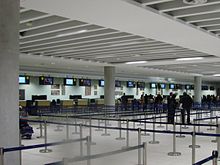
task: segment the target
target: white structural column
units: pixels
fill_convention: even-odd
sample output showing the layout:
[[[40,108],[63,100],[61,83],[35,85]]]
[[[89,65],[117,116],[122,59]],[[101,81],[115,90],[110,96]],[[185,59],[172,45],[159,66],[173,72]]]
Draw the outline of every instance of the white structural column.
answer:
[[[105,82],[104,87],[104,104],[107,106],[115,106],[115,67],[111,66],[105,66],[104,69],[104,84]]]
[[[202,81],[202,77],[200,76],[195,76],[194,79],[194,102],[201,103],[201,99],[202,95],[201,91]]]
[[[19,121],[18,98],[18,92],[19,88],[18,83],[19,59],[19,34],[18,36],[19,28],[19,0],[0,0],[0,147],[6,147],[19,146]],[[4,165],[20,165],[19,156],[19,152],[13,152],[5,154],[5,160]]]

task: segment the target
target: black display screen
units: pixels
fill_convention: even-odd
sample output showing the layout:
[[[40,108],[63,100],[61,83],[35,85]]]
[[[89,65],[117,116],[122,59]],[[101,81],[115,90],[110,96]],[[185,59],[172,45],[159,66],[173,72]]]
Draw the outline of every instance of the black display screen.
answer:
[[[46,77],[42,76],[40,77],[39,78],[39,84],[42,85],[53,85],[53,77]]]

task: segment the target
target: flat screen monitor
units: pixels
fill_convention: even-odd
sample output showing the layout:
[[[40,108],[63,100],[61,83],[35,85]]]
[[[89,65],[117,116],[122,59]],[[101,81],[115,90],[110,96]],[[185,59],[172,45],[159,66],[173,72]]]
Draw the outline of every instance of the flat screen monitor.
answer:
[[[188,90],[190,90],[190,85],[185,85],[185,89]]]
[[[161,82],[160,87],[161,89],[165,89],[166,88],[166,84],[162,83]]]
[[[194,85],[190,85],[190,90],[194,90]]]
[[[100,87],[104,87],[104,80],[99,80],[99,85]]]
[[[137,82],[137,88],[145,88],[145,82]]]
[[[208,90],[208,86],[206,85],[204,85],[200,88],[203,90]]]
[[[127,87],[130,88],[135,88],[135,82],[133,81],[127,81]]]
[[[175,89],[175,84],[169,84],[169,89]]]
[[[53,85],[53,77],[46,77],[42,76],[40,77],[39,78],[39,84],[42,85]]]
[[[30,84],[30,77],[28,76],[24,76],[20,75],[19,78],[19,84]]]
[[[155,83],[150,83],[150,88],[153,89],[157,88],[157,84]]]
[[[115,87],[121,87],[121,81],[116,80],[115,83]]]
[[[215,90],[215,87],[214,86],[210,86],[210,90]]]
[[[64,78],[64,85],[67,86],[76,86],[76,79],[74,78]]]
[[[184,87],[185,86],[181,84],[177,84],[175,85],[176,89],[178,89],[182,90]]]
[[[79,79],[79,86],[91,86],[91,79]]]

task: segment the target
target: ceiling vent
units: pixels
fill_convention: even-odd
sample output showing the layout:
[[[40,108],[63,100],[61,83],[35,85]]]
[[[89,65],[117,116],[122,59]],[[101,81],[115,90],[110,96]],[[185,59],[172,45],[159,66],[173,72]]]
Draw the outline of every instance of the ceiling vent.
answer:
[[[208,0],[183,0],[183,3],[190,5],[197,5],[207,3]]]

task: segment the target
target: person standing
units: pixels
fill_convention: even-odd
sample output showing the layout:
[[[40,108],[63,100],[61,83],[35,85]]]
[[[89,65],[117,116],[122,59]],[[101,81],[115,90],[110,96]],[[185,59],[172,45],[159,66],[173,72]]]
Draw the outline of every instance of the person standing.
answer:
[[[175,111],[177,104],[176,99],[176,95],[172,93],[170,93],[170,97],[169,95],[167,102],[168,102],[168,123],[170,124],[174,124],[175,112]]]
[[[127,104],[128,100],[125,94],[125,92],[121,98],[121,108],[122,112],[124,109],[126,112],[127,108]]]
[[[190,110],[192,107],[193,101],[191,97],[185,92],[184,91],[182,98],[180,100],[181,105],[182,103],[181,116],[182,124],[185,124],[185,112],[187,112],[187,124],[190,124]]]

